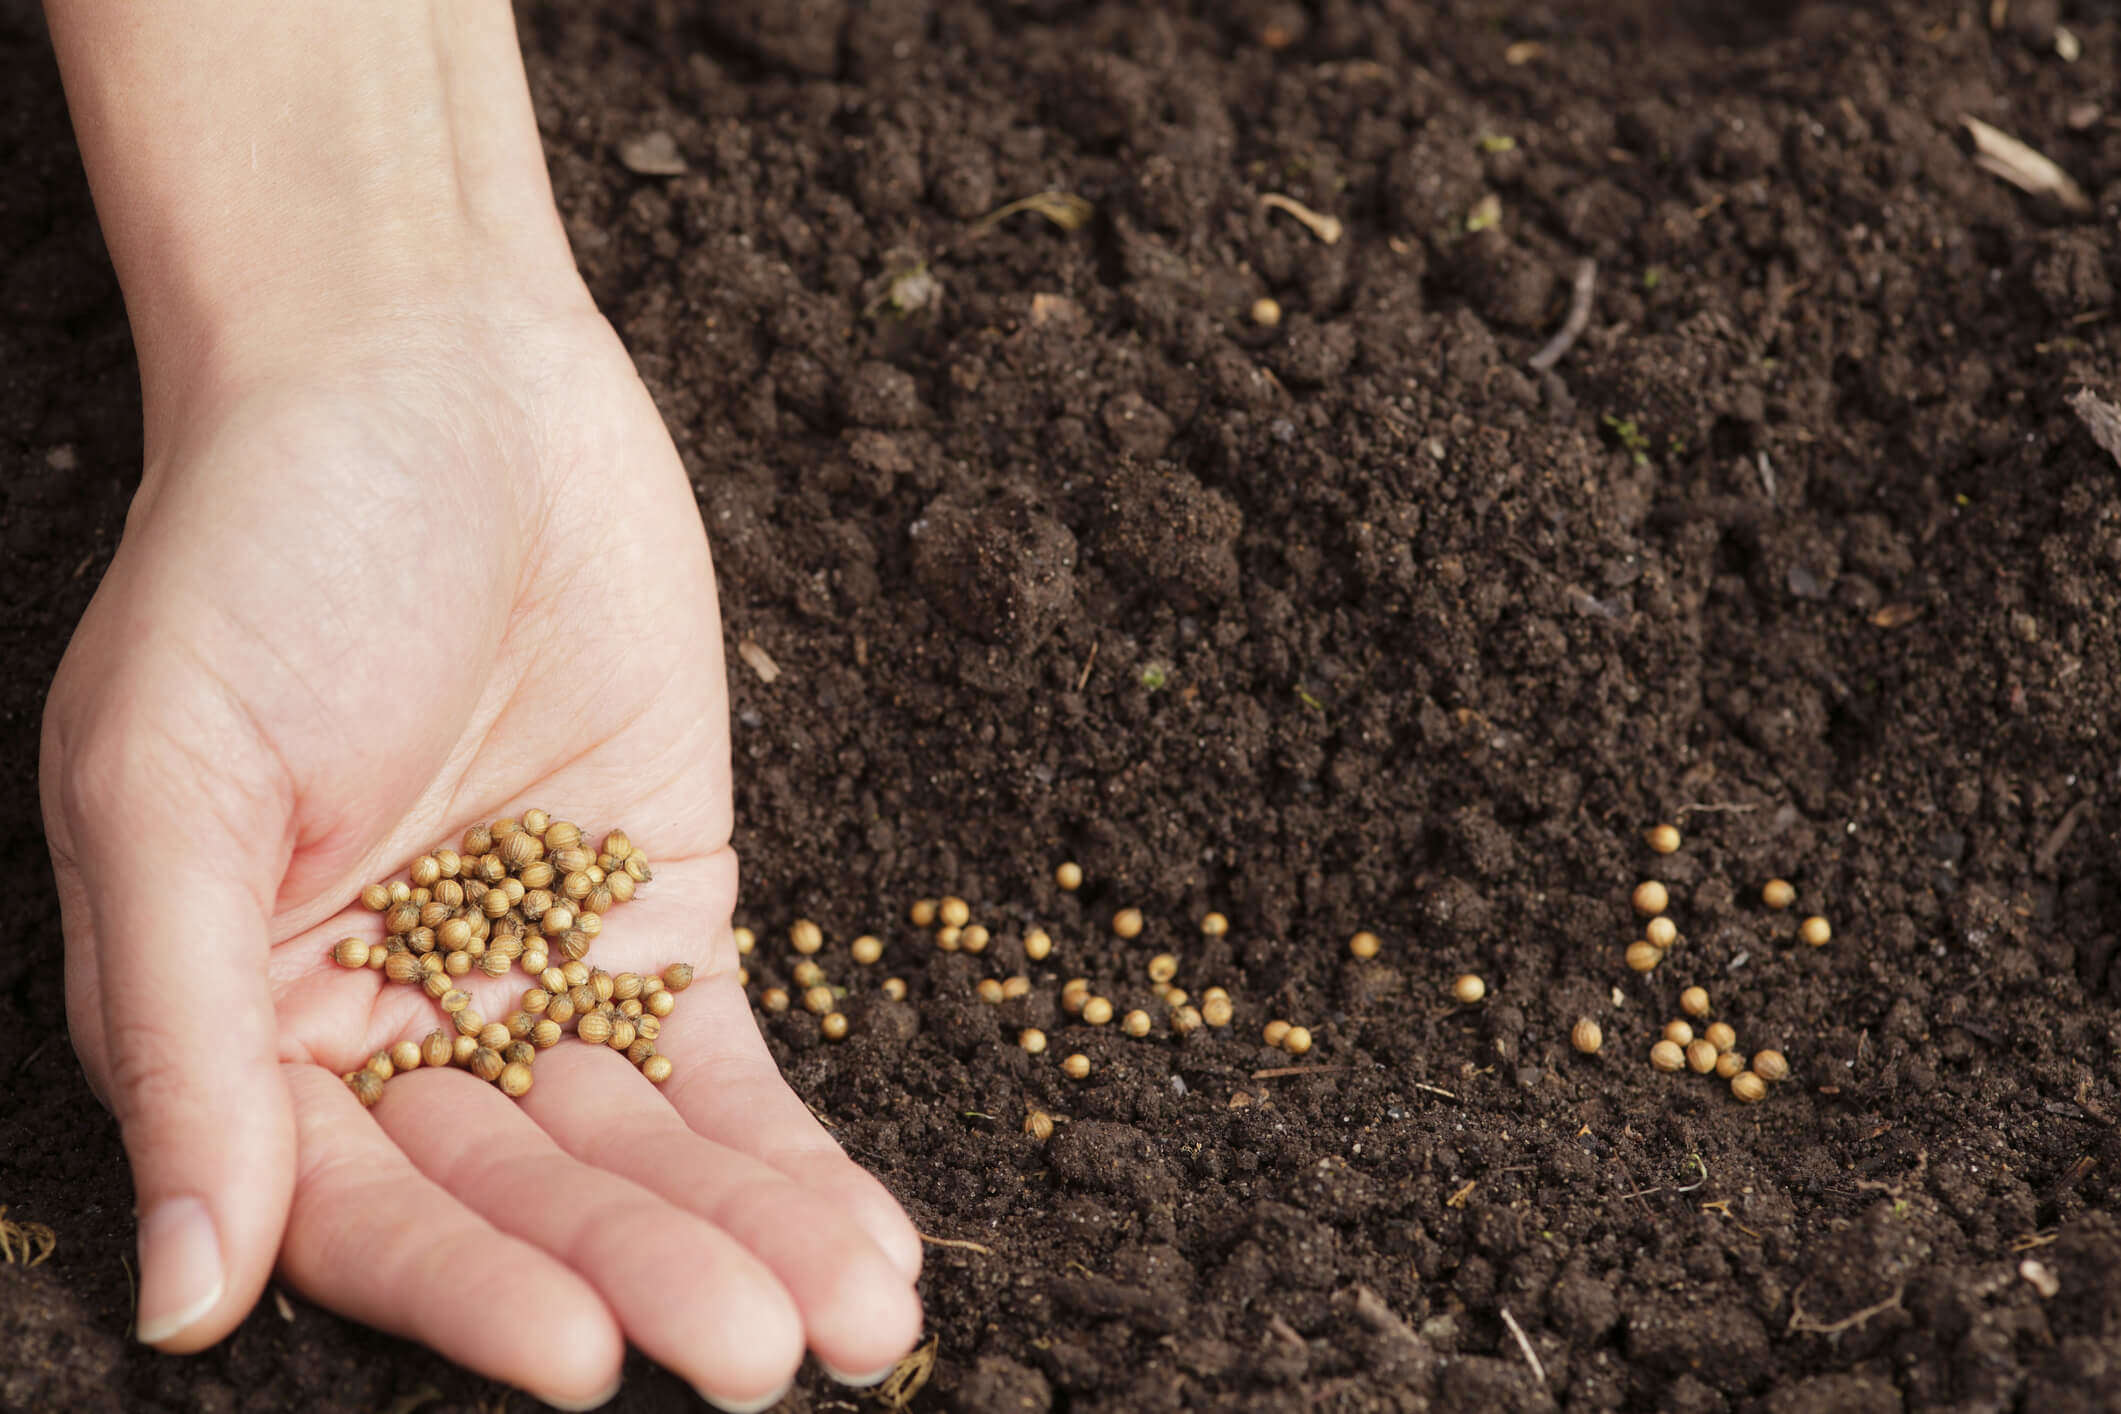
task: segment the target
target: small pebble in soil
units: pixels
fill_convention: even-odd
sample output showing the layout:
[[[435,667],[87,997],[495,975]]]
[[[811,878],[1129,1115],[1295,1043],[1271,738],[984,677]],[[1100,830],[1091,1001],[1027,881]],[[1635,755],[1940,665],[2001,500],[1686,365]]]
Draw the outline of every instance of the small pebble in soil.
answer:
[[[1699,986],[1689,986],[1680,993],[1679,1002],[1682,1011],[1692,1018],[1699,1019],[1707,1017],[1711,1010],[1711,1002],[1706,989]]]
[[[1226,916],[1219,912],[1209,912],[1201,918],[1200,929],[1203,934],[1210,937],[1221,937],[1227,932],[1229,924]]]
[[[1663,951],[1647,940],[1639,940],[1630,944],[1625,953],[1625,960],[1629,968],[1638,972],[1648,972],[1657,967],[1663,956]]]
[[[1783,1080],[1788,1076],[1790,1067],[1782,1052],[1771,1049],[1763,1049],[1752,1057],[1751,1070],[1762,1079],[1770,1082]]]
[[[1734,1029],[1726,1023],[1716,1022],[1710,1024],[1703,1033],[1704,1038],[1721,1053],[1732,1050],[1736,1044],[1736,1037]]]
[[[1796,891],[1790,883],[1780,878],[1772,878],[1763,885],[1761,892],[1761,900],[1768,908],[1778,910],[1787,908],[1795,901]]]
[[[1602,1046],[1602,1031],[1596,1022],[1588,1018],[1582,1018],[1577,1021],[1572,1029],[1570,1038],[1572,1046],[1579,1052],[1588,1055],[1597,1054]]]
[[[1675,1019],[1666,1024],[1662,1034],[1664,1039],[1683,1047],[1689,1044],[1695,1039],[1692,1027],[1685,1020]]]
[[[1455,1000],[1463,1004],[1471,1005],[1479,1002],[1485,997],[1487,990],[1484,980],[1476,974],[1468,973],[1459,976],[1452,983],[1451,992]]]
[[[1675,826],[1667,823],[1657,825],[1647,832],[1647,843],[1652,850],[1660,854],[1671,854],[1678,850],[1682,842],[1680,833]]]
[[[1644,930],[1645,940],[1661,950],[1668,949],[1677,941],[1677,927],[1668,917],[1659,915],[1648,920]]]
[[[1114,914],[1111,925],[1113,932],[1120,938],[1130,940],[1140,935],[1144,926],[1144,917],[1139,909],[1130,907],[1122,909]]]
[[[1653,1066],[1662,1071],[1675,1072],[1683,1068],[1686,1062],[1683,1048],[1668,1040],[1660,1040],[1651,1047],[1650,1059]]]
[[[1654,880],[1646,880],[1637,885],[1631,897],[1633,908],[1644,917],[1652,917],[1664,913],[1669,903],[1668,891],[1662,883]]]
[[[1083,881],[1083,872],[1079,864],[1073,861],[1065,861],[1057,866],[1055,872],[1055,882],[1064,891],[1073,891],[1079,888]]]
[[[1743,1103],[1755,1103],[1763,1099],[1766,1093],[1766,1084],[1758,1075],[1751,1071],[1742,1071],[1730,1079],[1730,1087],[1732,1095]]]
[[[1814,947],[1823,946],[1831,940],[1832,934],[1831,926],[1824,917],[1815,915],[1805,919],[1799,927],[1799,937],[1806,943]]]
[[[1091,1064],[1087,1056],[1081,1053],[1072,1053],[1061,1062],[1061,1068],[1064,1074],[1074,1079],[1084,1079],[1090,1074]]]
[[[1368,931],[1359,931],[1349,939],[1349,950],[1354,957],[1361,960],[1370,960],[1377,956],[1381,948],[1381,941],[1377,935]]]

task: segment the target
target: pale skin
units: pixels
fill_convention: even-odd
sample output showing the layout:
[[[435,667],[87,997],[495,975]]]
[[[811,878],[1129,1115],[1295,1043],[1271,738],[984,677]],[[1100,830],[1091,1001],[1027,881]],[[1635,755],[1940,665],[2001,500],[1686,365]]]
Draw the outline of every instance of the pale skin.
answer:
[[[784,1390],[807,1349],[842,1379],[878,1379],[919,1336],[920,1239],[886,1189],[848,1160],[774,1070],[735,978],[730,763],[715,581],[692,490],[650,397],[578,279],[554,208],[507,5],[487,0],[334,7],[256,3],[151,8],[110,0],[50,0],[47,10],[89,176],[140,351],[146,466],[120,548],[65,656],[45,717],[41,791],[64,913],[70,1029],[89,1077],[121,1123],[141,1213],[138,1333],[171,1353],[201,1350],[237,1325],[273,1274],[325,1305],[571,1409],[609,1400],[630,1342],[725,1408],[760,1407]],[[657,1088],[616,1053],[570,1041],[541,1054],[522,1103],[456,1069],[401,1074],[365,1112],[338,1077],[377,1050],[445,1023],[423,994],[332,963],[334,940],[381,929],[356,894],[472,824],[534,805],[595,831],[621,824],[653,860],[655,880],[611,915],[590,960],[613,972],[690,961],[699,974],[662,1033],[675,1074]],[[474,1006],[492,1020],[511,1012],[528,981],[471,976]],[[536,1318],[501,1322],[476,1291]]]

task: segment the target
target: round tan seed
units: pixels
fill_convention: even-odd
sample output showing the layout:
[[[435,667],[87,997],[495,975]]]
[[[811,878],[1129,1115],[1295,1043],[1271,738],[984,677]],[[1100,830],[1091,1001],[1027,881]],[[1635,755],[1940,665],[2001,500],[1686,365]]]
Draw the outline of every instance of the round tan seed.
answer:
[[[1676,1019],[1667,1023],[1663,1030],[1662,1038],[1683,1047],[1691,1043],[1695,1038],[1692,1027],[1684,1020]]]
[[[999,1005],[1004,999],[1004,991],[1002,983],[998,979],[987,978],[979,981],[975,989],[983,1002]]]
[[[827,1014],[820,1019],[820,1032],[827,1041],[843,1041],[849,1033],[849,1020],[844,1014],[834,1011]]]
[[[1083,881],[1083,872],[1079,864],[1072,861],[1065,861],[1057,866],[1055,872],[1055,883],[1064,891],[1073,891],[1079,888]]]
[[[1282,1049],[1293,1055],[1301,1055],[1306,1053],[1312,1048],[1313,1038],[1308,1029],[1302,1026],[1291,1026],[1282,1040]]]
[[[985,926],[978,924],[969,924],[961,930],[959,941],[962,951],[975,955],[983,953],[991,940],[991,933]]]
[[[1082,1021],[1091,1025],[1105,1025],[1113,1019],[1114,1010],[1110,1001],[1102,996],[1092,996],[1086,1000],[1081,1012]]]
[[[1028,1111],[1023,1122],[1023,1132],[1038,1142],[1043,1142],[1050,1138],[1054,1129],[1053,1118],[1043,1110],[1033,1109]]]
[[[341,940],[335,945],[333,956],[338,965],[350,969],[358,969],[367,967],[371,944],[367,940],[350,936]]]
[[[1228,933],[1229,921],[1223,913],[1210,911],[1200,920],[1200,929],[1203,934],[1210,937],[1218,937]]]
[[[1661,915],[1647,921],[1644,928],[1644,938],[1661,950],[1668,949],[1676,943],[1678,936],[1676,926],[1669,917]]]
[[[1262,1033],[1265,1044],[1280,1049],[1292,1028],[1291,1023],[1281,1019],[1273,1019],[1266,1022]]]
[[[1742,1071],[1730,1079],[1731,1094],[1742,1103],[1757,1103],[1765,1097],[1767,1086],[1760,1076],[1750,1070]]]
[[[1128,1011],[1121,1024],[1124,1032],[1133,1037],[1145,1037],[1153,1028],[1153,1022],[1148,1012],[1138,1009]]]
[[[1111,924],[1113,932],[1122,939],[1132,939],[1140,935],[1144,926],[1144,917],[1139,909],[1130,907],[1119,910],[1113,917]]]
[[[660,1085],[668,1080],[673,1070],[672,1062],[667,1056],[656,1054],[645,1059],[641,1065],[641,1073],[653,1083]]]
[[[1358,960],[1370,960],[1377,956],[1381,948],[1381,939],[1375,934],[1368,931],[1358,931],[1349,939],[1349,951]]]
[[[1714,1046],[1705,1040],[1695,1040],[1685,1047],[1686,1060],[1692,1070],[1700,1074],[1708,1074],[1714,1069],[1719,1055]]]
[[[939,904],[938,915],[940,922],[946,926],[961,928],[970,921],[969,905],[964,899],[952,896],[944,898]]]
[[[1205,1023],[1210,1027],[1219,1028],[1230,1025],[1234,1018],[1234,1007],[1228,995],[1217,995],[1212,992],[1204,996],[1200,1006],[1200,1013]]]
[[[1679,830],[1671,824],[1661,823],[1651,828],[1646,834],[1646,841],[1652,850],[1660,854],[1671,854],[1679,849],[1682,841]]]
[[[1691,1017],[1697,1019],[1706,1018],[1711,1012],[1711,1002],[1706,989],[1697,985],[1685,988],[1681,993],[1679,999],[1681,1010]]]
[[[1646,918],[1664,913],[1669,903],[1668,891],[1662,883],[1654,880],[1646,880],[1639,884],[1633,892],[1631,901],[1636,911]]]
[[[1047,1038],[1044,1032],[1036,1028],[1026,1028],[1019,1032],[1018,1041],[1021,1048],[1028,1054],[1036,1055],[1043,1052],[1047,1045]]]
[[[1764,1081],[1775,1082],[1785,1079],[1791,1070],[1784,1055],[1775,1049],[1763,1049],[1754,1055],[1751,1062],[1751,1070]]]
[[[1051,936],[1042,929],[1034,928],[1025,934],[1023,941],[1023,949],[1027,958],[1034,961],[1044,960],[1050,953],[1053,947]]]
[[[1468,1005],[1480,1002],[1486,995],[1487,989],[1484,979],[1477,974],[1467,973],[1456,978],[1451,987],[1451,993],[1456,1001]]]
[[[1687,1062],[1683,1048],[1668,1040],[1660,1040],[1651,1047],[1650,1060],[1654,1067],[1662,1071],[1675,1072],[1683,1068]]]
[[[872,965],[880,960],[883,949],[882,941],[875,936],[866,934],[857,937],[850,945],[850,955],[856,964],[864,966]]]
[[[1761,898],[1764,905],[1771,909],[1779,910],[1788,908],[1795,900],[1796,892],[1793,886],[1787,881],[1780,878],[1771,878],[1762,887]]]
[[[1588,1055],[1598,1053],[1602,1045],[1602,1031],[1596,1022],[1588,1018],[1582,1018],[1577,1021],[1571,1031],[1571,1044],[1579,1052]]]
[[[1174,955],[1164,952],[1152,958],[1147,965],[1147,973],[1152,982],[1158,984],[1166,984],[1172,981],[1178,969],[1178,962]]]
[[[1715,1022],[1708,1025],[1703,1032],[1703,1037],[1721,1053],[1732,1050],[1736,1043],[1735,1030],[1725,1022]]]
[[[1736,1051],[1726,1051],[1717,1056],[1715,1072],[1719,1077],[1727,1080],[1746,1069],[1746,1062],[1744,1057]]]
[[[1087,1056],[1081,1053],[1074,1053],[1065,1058],[1061,1064],[1062,1071],[1071,1078],[1080,1080],[1087,1077],[1091,1069],[1091,1064]]]
[[[935,924],[939,905],[936,900],[923,898],[914,902],[909,909],[909,919],[914,926],[920,928],[929,928]]]
[[[886,979],[882,986],[883,995],[888,999],[896,1001],[903,1001],[908,993],[907,985],[902,978],[892,977]]]
[[[1645,940],[1638,940],[1627,947],[1625,954],[1625,960],[1628,967],[1638,972],[1646,972],[1656,969],[1663,957],[1663,952],[1653,944]]]
[[[762,992],[760,1000],[762,1008],[771,1013],[785,1012],[790,1004],[790,997],[785,989],[778,987],[769,987]]]
[[[817,953],[823,945],[823,936],[819,925],[809,919],[797,919],[791,926],[789,935],[791,944],[798,953],[807,956]]]
[[[1815,915],[1805,919],[1799,926],[1799,937],[1806,943],[1814,947],[1823,946],[1831,940],[1832,934],[1831,926],[1824,917]]]

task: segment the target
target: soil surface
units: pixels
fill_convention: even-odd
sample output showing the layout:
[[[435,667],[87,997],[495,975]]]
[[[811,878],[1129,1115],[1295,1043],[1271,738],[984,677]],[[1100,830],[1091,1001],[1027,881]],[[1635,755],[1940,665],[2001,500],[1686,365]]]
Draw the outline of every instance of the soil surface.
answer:
[[[923,1285],[937,1357],[917,1410],[2084,1410],[2121,1408],[2121,907],[2112,841],[2121,819],[2121,477],[2064,404],[2079,387],[2121,398],[2115,223],[2121,215],[2121,22],[2092,4],[1362,4],[669,0],[522,14],[560,204],[590,284],[638,359],[693,472],[720,571],[728,631],[779,663],[772,684],[730,655],[753,989],[787,981],[789,920],[817,919],[856,1028],[831,1046],[801,1010],[762,1021],[794,1083],[935,1238]],[[132,1218],[122,1150],[67,1049],[33,767],[41,692],[119,534],[140,451],[131,348],[37,19],[10,6],[0,44],[0,528],[13,586],[0,607],[0,851],[20,884],[0,907],[0,1203],[58,1235],[49,1263],[0,1267],[0,1406],[10,1409],[521,1411],[529,1401],[287,1295],[200,1358],[160,1359],[127,1340]],[[1779,1046],[1794,1070],[1760,1105],[1646,1057],[1684,985],[1702,984],[1745,1048]],[[1228,988],[1235,1025],[1135,1039],[1057,1010],[1065,978],[1159,1015],[1145,966],[1168,949],[1186,989]],[[2022,193],[1975,163],[1967,113],[2030,143],[2077,177],[2089,210]],[[1683,939],[1654,973],[1628,971],[1632,887],[1662,878]],[[958,893],[996,936],[984,955],[947,954],[905,920],[912,899]],[[1586,257],[1598,262],[1587,327],[1548,373],[1530,370]],[[688,1408],[681,1385],[641,1365],[614,1410]],[[1045,190],[1090,202],[1085,223],[989,212]],[[807,1373],[788,1409],[851,1409],[862,1401]],[[1271,1017],[1310,1028],[1301,1058],[1260,1043]],[[973,983],[1023,971],[1030,995],[990,1007]],[[1264,193],[1341,221],[1329,245]],[[845,960],[861,931],[887,940],[876,969]],[[1757,902],[1769,876],[1796,883],[1795,910]],[[1809,911],[1832,919],[1829,946],[1794,941]],[[1019,938],[1037,923],[1058,946],[1026,965]],[[1570,1048],[1579,1017],[1604,1028],[1597,1057]],[[1452,977],[1484,976],[1485,1002],[1453,1004]],[[1149,918],[1132,942],[1107,927],[1123,904]],[[1685,833],[1668,858],[1642,839],[1661,820]],[[1021,1131],[1031,1106],[1058,1121],[1044,1144]],[[1027,1024],[1055,1039],[1038,1059],[1013,1044]]]

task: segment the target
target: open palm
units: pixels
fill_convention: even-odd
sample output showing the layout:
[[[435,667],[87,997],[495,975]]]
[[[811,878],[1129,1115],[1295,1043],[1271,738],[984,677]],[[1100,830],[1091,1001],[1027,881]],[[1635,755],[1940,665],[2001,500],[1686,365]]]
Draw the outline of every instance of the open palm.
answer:
[[[881,1374],[918,1334],[918,1238],[883,1188],[847,1160],[777,1076],[735,979],[727,708],[712,571],[690,487],[654,408],[608,326],[586,311],[508,321],[485,306],[334,340],[336,355],[247,371],[157,437],[121,549],[69,649],[46,714],[43,789],[65,915],[70,1023],[86,1069],[123,1124],[143,1213],[142,1337],[179,1351],[215,1341],[248,1311],[273,1265],[316,1300],[567,1405],[608,1397],[627,1341],[734,1408],[777,1395],[807,1346],[848,1379]],[[689,961],[700,971],[658,1043],[676,1071],[659,1089],[611,1050],[568,1042],[539,1054],[534,1090],[520,1103],[454,1069],[400,1075],[365,1113],[337,1077],[376,1050],[442,1024],[425,994],[330,962],[333,939],[381,931],[354,895],[472,824],[533,805],[597,834],[621,825],[653,860],[655,881],[608,917],[590,960],[614,973]],[[473,976],[465,986],[489,1020],[508,1014],[528,980]]]

